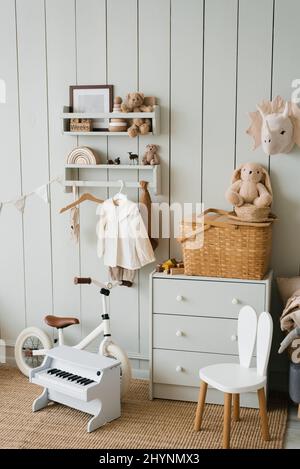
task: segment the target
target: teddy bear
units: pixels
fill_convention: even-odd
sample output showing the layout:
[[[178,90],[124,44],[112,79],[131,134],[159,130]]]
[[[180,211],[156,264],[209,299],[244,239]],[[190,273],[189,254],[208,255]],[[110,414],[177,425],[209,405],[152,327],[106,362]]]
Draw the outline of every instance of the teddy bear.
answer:
[[[258,208],[265,208],[271,206],[273,197],[271,183],[269,175],[266,169],[257,163],[247,163],[242,165],[234,171],[232,178],[232,183],[226,193],[226,198],[229,203],[237,207],[241,207],[245,204],[253,205]]]
[[[146,147],[146,150],[143,157],[142,162],[143,165],[157,165],[160,163],[159,156],[157,153],[158,149],[158,145],[150,144],[149,143]]]
[[[125,101],[121,105],[121,111],[125,113],[136,112],[152,112],[153,110],[152,106],[148,106],[144,105],[144,94],[140,92],[133,92],[127,94]],[[151,120],[142,118],[135,118],[130,121],[130,126],[127,130],[129,137],[135,137],[139,134],[146,134],[150,131],[151,127]]]

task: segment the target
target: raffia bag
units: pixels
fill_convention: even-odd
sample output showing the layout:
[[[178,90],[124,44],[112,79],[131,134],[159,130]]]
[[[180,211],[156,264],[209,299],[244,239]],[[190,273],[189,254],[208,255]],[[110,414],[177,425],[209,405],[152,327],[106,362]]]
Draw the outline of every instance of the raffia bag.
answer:
[[[263,279],[267,273],[271,254],[272,234],[272,222],[275,217],[264,223],[252,223],[233,220],[228,216],[231,212],[215,209],[207,209],[201,218],[183,221],[181,225],[181,237],[177,240],[182,244],[184,265],[186,275],[248,279]]]

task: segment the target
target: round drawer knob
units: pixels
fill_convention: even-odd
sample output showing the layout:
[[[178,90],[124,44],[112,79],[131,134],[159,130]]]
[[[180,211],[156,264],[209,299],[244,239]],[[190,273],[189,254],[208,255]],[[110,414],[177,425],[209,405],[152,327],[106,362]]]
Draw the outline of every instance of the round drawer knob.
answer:
[[[177,367],[176,365],[176,372],[181,373],[179,372],[183,372],[183,367],[178,365]]]
[[[176,298],[177,301],[179,302],[183,301],[183,296],[181,295],[177,295]]]
[[[178,337],[182,337],[184,335],[183,331],[179,330],[176,331],[176,336]]]
[[[238,338],[236,334],[231,335],[231,338],[230,338],[232,342],[237,341]]]
[[[237,305],[239,302],[240,301],[236,298],[233,298],[232,300],[232,304]]]

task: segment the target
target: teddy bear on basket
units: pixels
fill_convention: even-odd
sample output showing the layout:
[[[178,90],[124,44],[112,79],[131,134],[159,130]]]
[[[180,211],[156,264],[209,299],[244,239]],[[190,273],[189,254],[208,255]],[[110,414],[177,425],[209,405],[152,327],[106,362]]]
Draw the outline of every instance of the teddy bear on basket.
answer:
[[[226,192],[226,198],[229,203],[234,206],[235,213],[235,217],[243,221],[254,222],[259,222],[268,221],[270,218],[271,207],[273,196],[270,178],[266,169],[262,166],[256,163],[247,163],[242,165],[234,171],[232,178],[231,185]]]

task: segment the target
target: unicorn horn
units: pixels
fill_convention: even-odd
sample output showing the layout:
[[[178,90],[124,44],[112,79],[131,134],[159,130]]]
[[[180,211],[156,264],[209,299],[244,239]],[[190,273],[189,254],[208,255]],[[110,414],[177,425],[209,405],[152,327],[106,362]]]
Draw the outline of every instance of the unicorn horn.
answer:
[[[267,119],[265,119],[266,126],[269,133],[270,135],[272,132]]]

